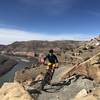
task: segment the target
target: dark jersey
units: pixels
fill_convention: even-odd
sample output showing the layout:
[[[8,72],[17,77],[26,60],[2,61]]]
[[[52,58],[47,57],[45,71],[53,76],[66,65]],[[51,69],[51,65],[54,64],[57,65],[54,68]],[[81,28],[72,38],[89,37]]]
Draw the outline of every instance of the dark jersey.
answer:
[[[53,54],[50,55],[49,53],[44,59],[45,61],[47,58],[50,63],[58,63],[58,61],[57,57]]]

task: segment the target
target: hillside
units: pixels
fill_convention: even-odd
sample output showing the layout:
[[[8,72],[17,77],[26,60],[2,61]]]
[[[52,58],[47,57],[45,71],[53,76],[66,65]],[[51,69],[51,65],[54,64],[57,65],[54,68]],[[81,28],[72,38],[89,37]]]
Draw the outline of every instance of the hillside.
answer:
[[[89,41],[83,43],[85,44],[82,45],[73,52],[76,52],[80,54],[78,55],[85,59],[88,58],[89,58],[100,52],[100,36],[98,36],[94,38]]]
[[[33,52],[34,53],[33,57],[35,54],[38,54],[42,52],[43,53],[45,53],[48,49],[52,48],[56,50],[57,51],[65,50],[69,50],[74,49],[80,46],[83,42],[79,41],[68,41],[70,40],[62,41],[38,41],[32,40],[34,41],[27,41],[19,42],[15,42],[9,45],[8,45],[4,48],[0,49],[0,52],[4,54],[13,54],[18,55],[19,53],[19,55],[24,52],[24,54],[26,54],[30,52],[30,53]]]
[[[35,64],[36,65],[32,64],[31,66],[27,66],[27,67],[15,73],[14,82],[18,82],[22,86],[24,87],[25,91],[27,91],[33,99],[34,100],[93,100],[100,100],[100,55],[100,50],[99,39],[100,37],[95,37],[97,38],[92,39],[89,41],[83,41],[85,42],[77,41],[55,41],[51,42],[45,41],[36,41],[20,42],[16,42],[12,44],[7,46],[4,50],[7,54],[11,54],[12,56],[12,51],[15,52],[25,52],[32,52],[34,51],[36,55],[34,56],[38,58],[39,58],[39,54],[42,53],[46,54],[47,52],[48,54],[48,49],[52,48],[56,51],[54,53],[56,54],[59,60],[59,68],[55,70],[55,72],[53,78],[51,82],[51,85],[46,85],[44,90],[41,90],[41,82],[34,83],[35,78],[39,75],[42,71],[44,76],[46,72],[46,67],[45,65]],[[5,98],[4,94],[3,97]]]
[[[76,66],[72,66],[68,67],[67,65],[65,66],[61,66],[57,69],[56,69],[55,73],[51,82],[52,85],[46,85],[44,91],[40,90],[40,83],[38,83],[34,84],[34,78],[32,77],[36,77],[39,73],[45,69],[44,66],[40,66],[39,68],[33,68],[33,67],[17,72],[17,77],[19,74],[20,80],[16,79],[15,80],[22,84],[23,84],[24,88],[28,91],[33,98],[33,99],[38,100],[72,100],[90,100],[90,98],[94,100],[100,100],[100,65],[99,61],[100,57],[100,53],[97,54],[88,60],[83,62]],[[25,75],[26,73],[27,77]]]

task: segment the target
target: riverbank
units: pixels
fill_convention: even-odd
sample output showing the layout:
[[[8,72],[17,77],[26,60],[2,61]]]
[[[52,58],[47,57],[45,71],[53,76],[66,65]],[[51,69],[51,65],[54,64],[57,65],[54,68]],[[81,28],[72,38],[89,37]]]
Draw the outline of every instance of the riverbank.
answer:
[[[0,77],[12,69],[18,62],[14,59],[12,59],[6,56],[0,55]]]
[[[6,55],[4,56],[10,58],[8,59],[13,59],[17,61],[17,64],[16,64],[11,68],[12,69],[6,72],[4,72],[6,73],[1,76],[0,77],[0,86],[4,85],[3,84],[3,83],[8,82],[13,82],[15,74],[15,72],[16,72],[22,69],[27,68],[34,64],[34,65],[38,63],[37,62],[38,60],[34,58],[33,59],[29,59],[25,57],[12,56]],[[1,59],[0,61],[1,63]],[[0,57],[1,57],[1,56],[0,55]],[[3,58],[4,58],[4,57],[3,56]],[[7,64],[7,66],[8,66],[8,65]]]

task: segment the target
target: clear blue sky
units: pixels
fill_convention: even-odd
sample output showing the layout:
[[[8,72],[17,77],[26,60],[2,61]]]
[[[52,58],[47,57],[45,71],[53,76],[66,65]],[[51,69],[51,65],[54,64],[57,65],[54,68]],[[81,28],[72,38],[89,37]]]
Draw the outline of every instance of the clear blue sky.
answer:
[[[42,39],[46,40],[69,39],[75,39],[77,40],[84,39],[82,40],[87,39],[93,36],[97,36],[100,32],[100,0],[0,0],[0,43],[8,43],[18,40]],[[23,36],[25,33],[25,39]],[[13,33],[13,37],[12,35]],[[38,37],[39,35],[39,39]],[[2,41],[1,39],[2,37]]]

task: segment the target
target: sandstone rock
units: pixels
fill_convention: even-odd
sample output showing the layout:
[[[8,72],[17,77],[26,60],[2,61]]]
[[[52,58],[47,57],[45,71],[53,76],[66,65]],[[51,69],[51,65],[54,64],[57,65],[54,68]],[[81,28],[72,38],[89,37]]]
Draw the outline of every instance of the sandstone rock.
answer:
[[[100,100],[100,88],[97,88],[93,90],[92,93],[87,94],[85,90],[80,91],[76,96],[74,99],[71,100]]]
[[[100,53],[98,54],[86,61],[79,65],[79,66],[76,71],[76,74],[84,75],[93,79],[98,83],[100,83],[100,60],[99,62],[100,58]]]
[[[73,100],[98,100],[92,95],[88,95],[90,96],[83,97],[72,99]]]
[[[13,55],[23,56],[34,57],[35,55],[35,53],[33,52],[12,52]]]
[[[22,86],[20,84],[16,83],[6,83],[1,87],[0,92],[0,100],[35,100],[33,99],[32,98],[28,93],[29,92],[26,92]]]
[[[99,36],[95,38],[90,40],[90,41],[87,42],[86,46],[89,47],[94,46],[95,47],[100,45],[100,36]]]
[[[29,86],[29,84],[30,86],[33,81],[34,80],[30,79],[28,80],[27,80],[24,82],[23,83],[24,86],[27,85]]]
[[[92,93],[93,95],[94,96],[98,98],[98,100],[100,100],[100,86],[99,88],[95,88]]]
[[[38,75],[37,75],[34,81],[39,81],[44,79],[44,76],[42,72]]]
[[[36,76],[40,74],[40,72],[41,72],[45,73],[46,71],[46,66],[42,66],[38,67],[38,66],[35,68],[33,68],[25,70],[26,69],[19,71],[18,70],[15,74],[14,81],[20,82],[21,83],[27,81],[25,80],[33,79],[33,81],[36,77]]]
[[[82,90],[77,94],[75,98],[79,98],[87,96],[87,91],[84,89]]]
[[[87,77],[91,77],[89,78],[93,79],[98,83],[100,83],[100,53],[98,53],[98,54],[94,56],[88,60],[80,64],[73,66],[69,71],[65,71],[67,72],[60,78],[63,79],[70,77],[74,74],[79,75],[83,75]]]

